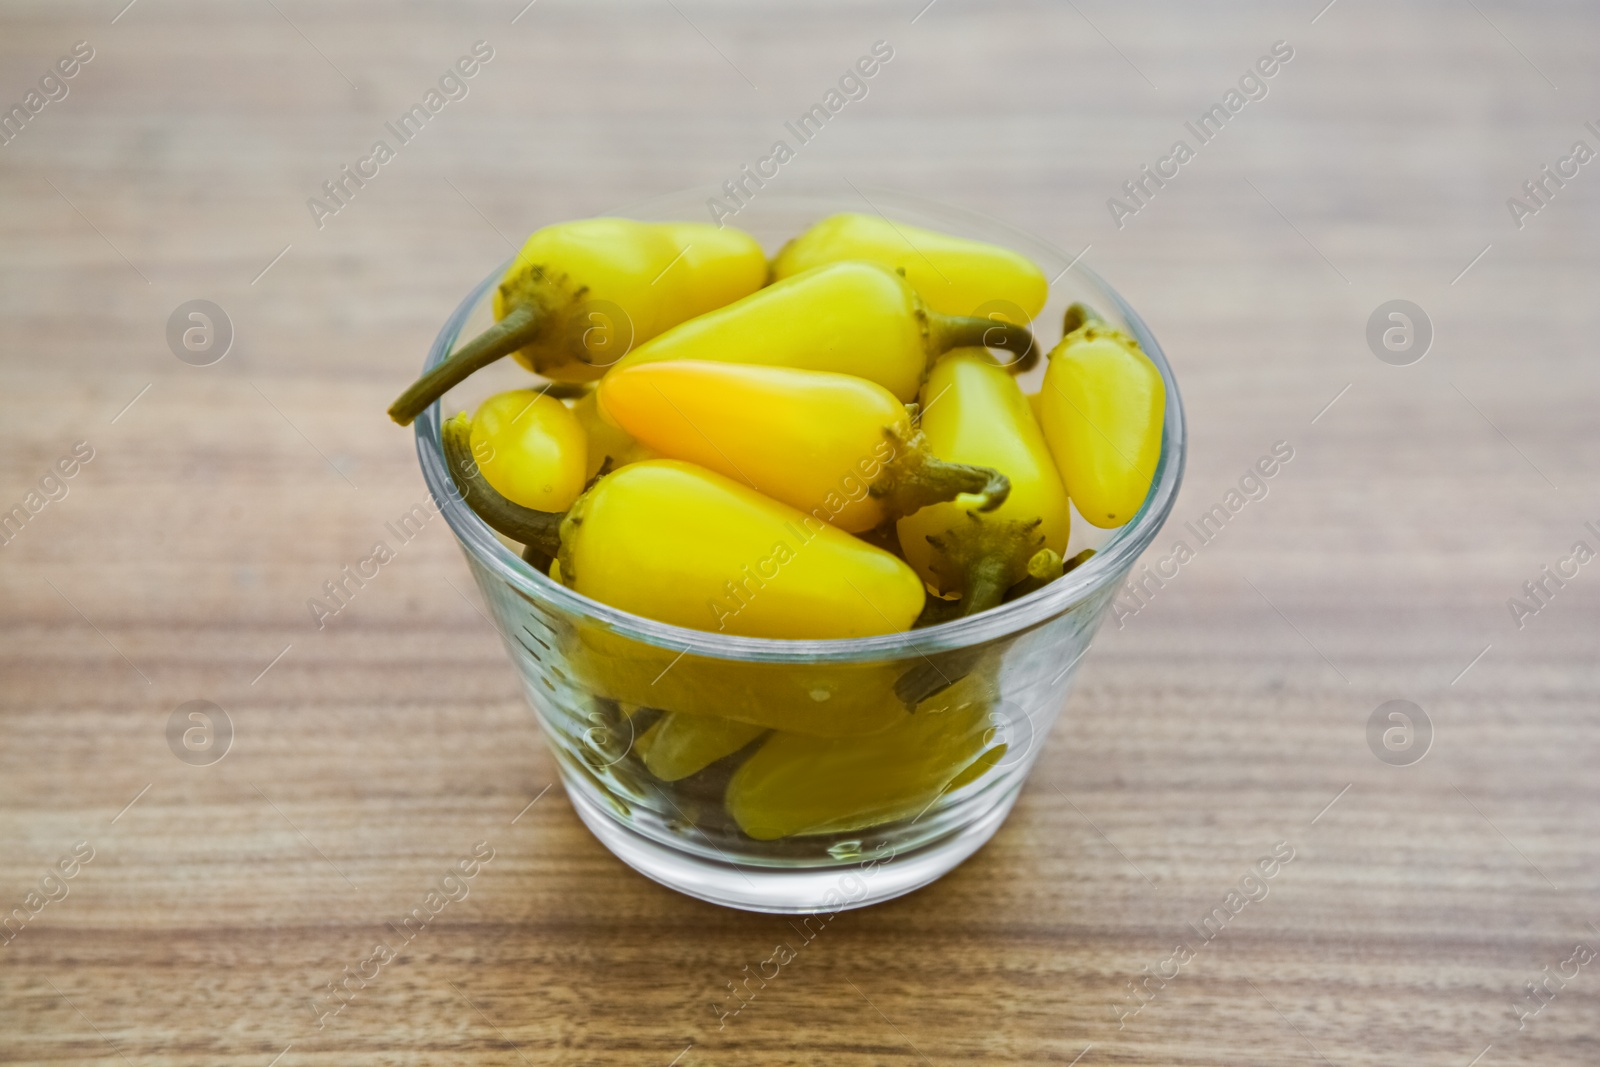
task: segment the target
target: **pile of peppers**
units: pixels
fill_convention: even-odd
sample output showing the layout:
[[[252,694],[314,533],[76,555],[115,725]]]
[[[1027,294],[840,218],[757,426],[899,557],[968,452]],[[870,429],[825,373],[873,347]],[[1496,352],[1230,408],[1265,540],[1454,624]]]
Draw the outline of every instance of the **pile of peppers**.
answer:
[[[1030,323],[1045,305],[1048,285],[1038,266],[1011,250],[857,213],[822,219],[769,259],[752,236],[730,227],[599,218],[552,225],[532,234],[498,285],[494,324],[419,379],[389,409],[403,426],[470,374],[509,354],[540,378],[442,422],[446,466],[467,504],[549,578],[608,606],[676,626],[759,639],[848,639],[903,632],[986,611],[1044,587],[1093,553],[1065,558],[1073,512],[1100,529],[1126,524],[1147,497],[1159,455],[1165,398],[1161,375],[1134,340],[1079,303],[1069,308],[1038,394],[1024,395],[1014,376],[1038,363]],[[956,679],[883,664],[776,664],[679,655],[596,628],[560,651],[565,667],[603,703],[606,726],[634,740],[608,773],[635,776],[634,790],[673,788],[673,807],[700,827],[732,829],[759,840],[853,831],[916,815],[940,796],[978,780],[1003,758],[990,715],[998,700],[997,663],[970,658]]]

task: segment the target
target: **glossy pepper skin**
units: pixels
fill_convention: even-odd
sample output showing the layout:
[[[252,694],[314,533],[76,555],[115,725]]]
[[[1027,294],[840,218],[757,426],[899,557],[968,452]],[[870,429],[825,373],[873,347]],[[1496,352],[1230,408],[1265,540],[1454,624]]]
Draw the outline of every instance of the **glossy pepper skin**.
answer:
[[[735,772],[726,792],[726,807],[744,833],[759,841],[793,836],[853,831],[919,815],[982,757],[995,735],[989,713],[998,694],[988,672],[975,672],[919,706],[889,729],[869,737],[836,739],[776,732]],[[989,769],[986,765],[974,772],[974,779]]]
[[[1007,474],[1012,491],[1000,508],[981,514],[963,499],[927,507],[897,522],[897,531],[905,557],[925,580],[941,594],[960,594],[963,615],[985,610],[1001,602],[1006,589],[1027,577],[1029,559],[1044,547],[1062,553],[1070,535],[1069,499],[1043,436],[1016,381],[980,351],[950,353],[937,364],[924,387],[922,432],[935,454],[952,461],[988,465]]]
[[[650,460],[630,465],[605,476],[580,499],[561,524],[560,579],[578,592],[622,610],[670,624],[740,636],[791,639],[856,638],[909,630],[922,606],[921,580],[900,559],[718,474],[674,460]]]
[[[758,242],[740,230],[700,223],[649,223],[617,218],[596,218],[549,225],[530,236],[503,278],[494,298],[495,325],[467,343],[410,387],[388,410],[392,419],[403,425],[476,370],[512,353],[527,367],[550,378],[579,381],[597,379],[630,348],[678,324],[754,292],[767,281],[767,264]]]
[[[1015,305],[1027,322],[1037,316],[1048,298],[1048,283],[1042,271],[1027,258],[1008,249],[902,223],[892,223],[878,215],[844,213],[822,219],[782,248],[772,264],[773,279],[783,279],[820,265],[847,260],[862,260],[905,271],[905,277],[930,309],[946,315],[984,315],[997,303]]]
[[[913,430],[907,407],[882,385],[851,375],[791,368],[691,360],[674,360],[630,366],[607,375],[597,390],[604,413],[637,440],[666,456],[707,467],[848,532],[867,531],[894,517],[963,493],[982,494],[981,506],[997,506],[1006,491],[1005,478],[992,470],[947,463],[934,457]]]
[[[583,429],[571,411],[560,401],[533,390],[512,390],[490,397],[477,410],[471,421],[471,451],[487,481],[508,500],[538,511],[564,512],[582,491],[587,477],[587,443]]]
[[[902,401],[912,400],[933,358],[958,345],[987,344],[1030,356],[1035,352],[1032,335],[1023,327],[983,318],[956,318],[929,312],[903,277],[886,268],[866,262],[840,262],[793,275],[737,301],[681,324],[634,348],[616,364],[615,371],[656,361],[686,359],[779,366],[851,374],[876,382]],[[1016,361],[1014,369],[1026,369],[1027,356]]]
[[[1094,318],[1068,333],[1050,354],[1044,384],[1039,395],[1040,423],[1068,492],[1082,517],[1097,528],[1115,528],[1128,522],[1146,500],[1160,455],[1166,395],[1160,373],[1132,338]]]

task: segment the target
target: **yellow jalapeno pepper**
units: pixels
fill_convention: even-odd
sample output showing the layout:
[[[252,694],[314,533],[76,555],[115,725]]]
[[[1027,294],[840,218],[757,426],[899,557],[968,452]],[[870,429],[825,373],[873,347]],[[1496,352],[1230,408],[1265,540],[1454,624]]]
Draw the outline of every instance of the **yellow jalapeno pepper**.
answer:
[[[538,511],[564,512],[582,491],[586,478],[587,446],[583,429],[571,411],[558,400],[533,390],[513,390],[492,396],[479,407],[471,420],[470,449],[488,483],[508,500]]]
[[[530,236],[505,275],[493,299],[496,324],[466,344],[408,388],[388,410],[398,424],[407,425],[426,407],[475,371],[513,352],[526,367],[549,377],[570,380],[595,380],[632,346],[689,319],[755,292],[767,281],[767,264],[758,242],[740,230],[701,223],[649,223],[617,218],[596,218],[549,225]]]
[[[1069,495],[1084,519],[1098,528],[1115,528],[1129,521],[1146,499],[1159,460],[1165,407],[1164,385],[1159,372],[1133,338],[1107,325],[1086,308],[1076,305],[1067,312],[1068,333],[1050,354],[1039,402],[1042,428]]]
[[[921,582],[900,559],[715,473],[679,461],[653,460],[630,465],[604,478],[576,504],[562,524],[561,580],[581,593],[618,608],[675,625],[751,637],[828,639],[863,637],[909,630],[922,606]]]
[[[878,215],[847,213],[827,217],[784,245],[772,264],[773,279],[782,279],[823,264],[847,260],[864,260],[900,270],[930,309],[946,315],[982,315],[1012,304],[1028,323],[1039,313],[1048,298],[1048,283],[1042,271],[1027,258],[1006,248],[888,220]]]
[[[465,415],[449,420],[442,429],[446,462],[466,502],[495,530],[557,558],[552,576],[584,595],[622,610],[674,625],[741,636],[804,639],[855,638],[909,630],[923,606],[922,583],[900,558],[710,471],[679,461],[653,460],[632,464],[604,477],[580,497],[565,516],[528,509],[504,498],[487,483],[470,454]]]
[[[792,836],[853,831],[920,814],[983,756],[994,735],[989,714],[997,694],[988,672],[976,672],[925,702],[889,730],[863,738],[822,738],[777,731],[734,773],[726,792],[726,807],[744,834],[761,841]],[[986,765],[974,773],[974,778],[988,769]]]
[[[984,318],[947,316],[928,311],[904,277],[889,269],[866,262],[842,262],[819,267],[788,277],[737,301],[682,324],[634,348],[616,364],[616,370],[659,361],[685,359],[777,366],[851,374],[879,383],[902,401],[912,400],[934,357],[955,346],[985,344],[1019,354],[1014,369],[1023,370],[1036,355],[1031,333],[1023,326]]]
[[[639,737],[636,746],[647,769],[658,779],[669,782],[678,780],[698,772],[714,762],[738,751],[766,731],[763,727],[720,718],[668,712]]]
[[[1029,560],[1043,547],[1061,554],[1071,533],[1068,498],[1043,437],[1016,382],[981,351],[951,353],[936,365],[923,389],[922,431],[934,453],[951,461],[992,466],[1010,478],[1011,492],[1001,507],[982,514],[963,499],[928,507],[898,521],[897,530],[905,558],[938,593],[960,595],[962,614],[972,614],[998,605],[1008,588],[1027,577]]]
[[[980,511],[999,506],[1007,491],[1006,478],[993,470],[947,462],[934,456],[915,432],[906,406],[881,385],[852,375],[772,366],[680,360],[641,364],[617,370],[602,380],[598,392],[603,412],[641,442],[667,456],[709,468],[848,532],[859,532],[961,494],[978,494]]]

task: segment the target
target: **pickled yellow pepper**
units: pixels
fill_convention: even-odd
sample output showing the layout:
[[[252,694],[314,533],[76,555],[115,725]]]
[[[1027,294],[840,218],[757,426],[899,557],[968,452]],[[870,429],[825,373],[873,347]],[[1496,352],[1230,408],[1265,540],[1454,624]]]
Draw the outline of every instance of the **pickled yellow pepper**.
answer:
[[[649,772],[662,781],[675,781],[700,771],[713,762],[737,751],[766,731],[765,727],[714,717],[667,712],[639,738],[636,746]]]
[[[939,593],[960,595],[962,614],[969,615],[999,605],[1008,587],[1027,577],[1029,559],[1043,547],[1061,554],[1071,533],[1068,497],[1044,439],[1016,382],[982,352],[953,352],[938,363],[925,386],[921,429],[935,454],[952,461],[991,466],[1007,475],[1012,489],[1003,506],[984,514],[960,499],[931,506],[898,521],[897,528],[905,558]]]
[[[390,406],[389,415],[405,426],[443,394],[477,370],[511,353],[539,375],[566,380],[594,380],[633,346],[687,320],[757,291],[767,280],[767,264],[758,242],[740,230],[701,223],[649,223],[617,218],[598,218],[554,224],[531,235],[502,279],[494,298],[496,324],[471,340],[413,384]]]
[[[471,423],[471,451],[489,484],[510,501],[540,511],[564,512],[579,495],[588,476],[586,472],[587,445],[583,429],[572,412],[558,400],[533,390],[513,390],[490,397],[476,410]]]
[[[710,471],[669,459],[633,463],[605,476],[583,494],[564,516],[526,508],[504,498],[484,479],[470,452],[470,424],[463,414],[446,422],[442,430],[446,464],[465,500],[493,529],[556,558],[552,575],[581,594],[624,611],[669,624],[739,636],[799,639],[856,638],[909,630],[923,606],[922,582],[900,558]]]
[[[860,532],[960,494],[977,494],[979,511],[999,506],[1009,489],[1004,476],[991,469],[947,462],[934,456],[915,432],[907,408],[883,386],[853,375],[757,365],[680,360],[629,366],[605,376],[598,391],[602,411],[640,442],[667,457],[689,461],[720,473],[849,532]]]
[[[980,777],[1004,752],[994,754],[987,765],[975,766],[995,737],[990,712],[999,693],[987,672],[977,671],[925,702],[886,731],[860,738],[826,738],[776,731],[733,775],[725,795],[728,810],[745,834],[758,840],[856,830],[919,814],[963,776]]]
[[[1147,497],[1160,455],[1165,407],[1165,390],[1161,375],[1133,338],[1110,326],[1083,305],[1072,305],[1066,315],[1067,336],[1050,352],[1044,384],[1039,395],[1040,423],[1068,493],[1083,518],[1096,527],[1113,528],[1127,523]]]
[[[783,279],[820,265],[847,260],[864,260],[900,270],[930,309],[945,315],[980,316],[997,305],[1012,304],[1028,323],[1042,310],[1048,296],[1048,281],[1036,264],[1010,249],[901,223],[876,215],[842,213],[823,219],[783,246],[772,265],[773,279]]]
[[[630,465],[605,477],[576,504],[562,526],[563,549],[558,561],[562,580],[577,591],[612,606],[667,623],[749,637],[826,639],[863,637],[908,630],[923,606],[921,583],[901,559],[714,473],[678,461],[652,460]]]
[[[906,279],[888,268],[865,262],[839,262],[793,275],[732,303],[684,323],[634,348],[616,364],[615,370],[663,360],[689,359],[790,367],[855,375],[879,383],[902,401],[912,401],[932,361],[947,349],[965,345],[986,345],[1016,352],[1015,370],[1023,370],[1036,355],[1032,334],[1023,326],[984,318],[947,316],[927,310]]]

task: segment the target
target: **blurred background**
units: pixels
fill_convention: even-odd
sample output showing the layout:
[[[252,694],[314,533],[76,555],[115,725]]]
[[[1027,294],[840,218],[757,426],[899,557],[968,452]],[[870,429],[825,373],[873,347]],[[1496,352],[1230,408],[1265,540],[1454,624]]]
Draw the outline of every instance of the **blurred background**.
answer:
[[[1592,1064],[1600,1046],[1595,661],[1600,592],[1594,333],[1600,137],[1593,5],[1485,0],[1183,4],[908,2],[370,3],[9,0],[0,14],[0,517],[0,911],[16,916],[0,935],[0,1063],[716,1063]],[[729,912],[662,890],[613,859],[575,819],[449,531],[433,521],[323,630],[305,605],[425,495],[410,438],[383,415],[450,310],[535,227],[738,177],[877,45],[893,56],[772,181],[799,190],[886,187],[988,213],[1041,237],[1106,277],[1147,320],[1177,370],[1192,432],[1186,487],[1151,562],[1267,454],[1293,457],[1179,573],[1108,621],[1014,814],[990,845],[942,882],[891,904],[838,916],[733,1019],[728,991],[791,930],[782,918]],[[385,928],[482,841],[494,853],[463,899],[333,1017],[317,1009]],[[1258,859],[1286,846],[1293,861],[1190,961],[1172,954]],[[200,754],[168,729],[188,701],[204,701],[215,734]],[[364,185],[326,192],[382,138],[397,150]],[[385,126],[441,88],[438,110],[401,145]],[[1203,139],[1188,127],[1220,104],[1229,121]],[[197,306],[217,332],[181,343]],[[473,77],[439,83],[461,56],[480,60]]]

